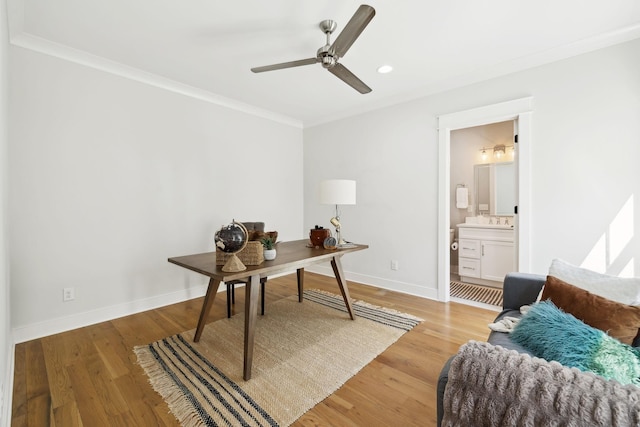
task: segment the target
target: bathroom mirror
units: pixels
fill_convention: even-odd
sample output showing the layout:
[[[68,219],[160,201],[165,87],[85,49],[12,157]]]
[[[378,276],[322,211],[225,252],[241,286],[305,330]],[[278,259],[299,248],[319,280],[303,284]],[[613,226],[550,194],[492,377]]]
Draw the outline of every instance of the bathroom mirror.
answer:
[[[515,166],[513,162],[501,162],[503,163],[481,164],[474,165],[474,185],[475,215],[513,215],[513,209],[516,203],[516,187]]]

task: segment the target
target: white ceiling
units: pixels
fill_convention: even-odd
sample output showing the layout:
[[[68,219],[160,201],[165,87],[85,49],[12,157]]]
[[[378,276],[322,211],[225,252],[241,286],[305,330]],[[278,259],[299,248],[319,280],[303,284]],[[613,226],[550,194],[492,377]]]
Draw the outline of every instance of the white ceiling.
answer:
[[[241,109],[301,126],[309,126],[531,67],[609,45],[640,37],[640,0],[486,0],[371,0],[367,3],[376,8],[376,16],[340,62],[374,90],[370,94],[361,95],[317,64],[258,74],[250,72],[251,67],[313,57],[326,38],[317,25],[323,19],[334,19],[338,24],[333,41],[362,2],[349,0],[244,0],[240,1],[204,0],[8,0],[10,35],[13,44],[55,55]],[[383,76],[375,71],[382,64],[392,64],[394,71]]]

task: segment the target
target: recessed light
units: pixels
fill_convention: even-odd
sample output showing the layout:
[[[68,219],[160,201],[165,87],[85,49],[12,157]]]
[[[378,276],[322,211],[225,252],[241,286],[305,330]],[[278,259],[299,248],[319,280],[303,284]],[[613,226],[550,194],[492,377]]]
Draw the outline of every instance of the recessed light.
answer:
[[[377,71],[382,74],[385,74],[391,72],[393,69],[393,67],[389,65],[383,65],[379,67],[378,67]]]

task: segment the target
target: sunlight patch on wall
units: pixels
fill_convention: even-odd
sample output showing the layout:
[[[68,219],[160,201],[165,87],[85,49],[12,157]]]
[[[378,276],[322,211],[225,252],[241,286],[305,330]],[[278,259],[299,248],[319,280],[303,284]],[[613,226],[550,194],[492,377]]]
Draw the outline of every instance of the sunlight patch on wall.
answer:
[[[607,235],[603,234],[596,243],[581,265],[581,267],[594,271],[601,273],[605,273],[607,265],[606,260],[607,259],[606,252],[606,236]]]
[[[632,194],[610,224],[607,231],[597,241],[581,265],[581,267],[602,273],[611,274],[623,277],[634,277],[635,273],[633,256],[626,260],[622,259],[634,236],[634,199]],[[609,271],[613,264],[620,264],[624,263],[624,267],[618,271]]]
[[[635,277],[635,271],[633,261],[633,257],[622,270],[619,275],[621,277]]]
[[[610,263],[614,262],[621,255],[623,251],[631,241],[633,236],[633,196],[631,196],[611,223],[609,229],[608,237],[609,243],[609,257]]]

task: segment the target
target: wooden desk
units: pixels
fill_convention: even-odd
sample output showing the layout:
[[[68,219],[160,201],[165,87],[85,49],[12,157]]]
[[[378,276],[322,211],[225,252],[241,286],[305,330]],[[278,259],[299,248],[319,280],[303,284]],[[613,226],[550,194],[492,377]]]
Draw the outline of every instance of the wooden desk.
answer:
[[[368,248],[368,245],[354,245],[356,247],[333,250],[307,247],[308,239],[295,241],[277,243],[277,258],[272,261],[266,261],[257,266],[247,266],[246,270],[239,272],[223,272],[221,266],[216,266],[215,252],[168,258],[169,262],[199,273],[208,276],[210,280],[200,315],[194,338],[195,342],[199,341],[209,312],[214,300],[220,283],[232,280],[250,278],[245,288],[244,364],[243,375],[245,380],[250,380],[253,354],[255,326],[257,319],[258,293],[261,277],[271,276],[275,274],[296,270],[297,274],[299,302],[302,302],[303,297],[304,267],[328,261],[332,266],[336,279],[351,319],[355,318],[350,299],[347,283],[340,260],[344,254]]]

